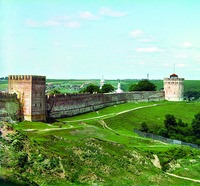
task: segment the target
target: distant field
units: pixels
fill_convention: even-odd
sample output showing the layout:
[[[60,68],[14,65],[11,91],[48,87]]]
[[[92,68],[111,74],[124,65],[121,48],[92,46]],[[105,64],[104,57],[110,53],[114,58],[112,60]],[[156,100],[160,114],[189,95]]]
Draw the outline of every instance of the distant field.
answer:
[[[69,79],[65,80],[55,79],[47,79],[47,88],[50,89],[57,89],[61,91],[63,93],[76,93],[80,91],[81,87],[88,86],[86,85],[91,83],[97,85],[101,84],[99,79],[87,79],[83,80],[79,79]],[[191,90],[200,91],[200,80],[185,80],[185,92],[189,90]],[[121,89],[125,91],[125,92],[128,91],[131,84],[135,84],[138,83],[139,80],[126,79],[122,80],[121,81]],[[158,91],[159,90],[163,89],[163,80],[149,80],[156,85]],[[8,85],[8,81],[4,80],[2,81],[0,81],[0,90],[3,91],[7,90]],[[117,89],[118,81],[119,80],[106,80],[106,83],[111,84],[113,85],[115,89]]]
[[[8,88],[8,81],[6,80],[0,80],[0,91],[6,91]]]

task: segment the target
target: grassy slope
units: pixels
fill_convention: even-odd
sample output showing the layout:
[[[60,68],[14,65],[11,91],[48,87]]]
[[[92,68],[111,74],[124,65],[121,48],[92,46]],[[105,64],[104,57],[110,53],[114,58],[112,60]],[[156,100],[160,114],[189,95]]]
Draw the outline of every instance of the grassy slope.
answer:
[[[167,185],[171,184],[182,185],[196,185],[193,182],[165,176],[163,172],[153,166],[150,161],[152,154],[157,154],[163,166],[174,159],[180,159],[182,162],[181,168],[176,168],[171,171],[180,175],[187,176],[187,171],[193,172],[188,177],[200,179],[198,172],[200,163],[197,157],[200,151],[186,147],[178,147],[175,145],[168,145],[148,139],[141,138],[132,132],[132,129],[139,126],[142,121],[147,121],[152,127],[162,125],[165,114],[170,113],[180,117],[185,121],[190,122],[196,112],[200,107],[200,103],[180,103],[160,102],[158,106],[151,107],[133,111],[119,115],[115,114],[125,110],[141,106],[153,105],[155,103],[131,103],[119,105],[103,109],[97,112],[88,113],[83,115],[61,119],[52,125],[41,123],[22,122],[14,127],[28,135],[32,142],[36,142],[40,148],[45,149],[46,153],[62,158],[62,163],[69,180],[72,182],[81,183],[96,183],[106,185],[140,185]],[[64,180],[55,177],[51,184],[63,184]],[[107,114],[111,115],[98,119],[93,117],[106,115]],[[191,163],[189,159],[195,159],[196,163]],[[34,129],[34,131],[23,131],[28,129]],[[87,118],[93,118],[88,120],[83,120]],[[177,163],[175,160],[174,167]],[[108,129],[105,124],[109,127]],[[52,128],[53,130],[48,130]]]
[[[159,129],[161,125],[162,126],[166,114],[172,114],[176,117],[181,119],[185,122],[189,123],[190,124],[194,116],[199,110],[200,106],[200,102],[194,103],[195,102],[191,103],[182,102],[178,103],[172,102],[166,102],[162,103],[158,103],[158,106],[142,109],[127,113],[125,117],[122,115],[117,116],[114,118],[110,118],[106,120],[106,123],[115,128],[126,128],[129,130],[133,128],[138,128],[141,124],[143,122],[147,122],[147,123],[151,128],[160,130]],[[123,125],[121,125],[121,121],[123,121]]]

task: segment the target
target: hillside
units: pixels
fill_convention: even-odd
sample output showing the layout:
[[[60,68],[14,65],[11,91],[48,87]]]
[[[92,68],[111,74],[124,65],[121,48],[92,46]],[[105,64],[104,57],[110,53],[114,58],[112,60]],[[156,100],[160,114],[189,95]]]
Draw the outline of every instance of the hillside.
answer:
[[[185,121],[191,121],[195,113],[200,107],[200,103],[180,103],[161,102],[157,103],[129,103],[110,107],[94,112],[67,118],[62,118],[52,124],[36,122],[24,122],[13,125],[5,124],[1,126],[2,137],[1,138],[1,153],[2,155],[0,173],[0,183],[5,185],[18,183],[20,185],[26,184],[31,185],[127,185],[199,185],[199,183],[174,177],[165,173],[168,172],[192,179],[200,180],[199,174],[200,160],[200,152],[199,150],[184,146],[172,145],[140,137],[133,132],[133,128],[138,128],[143,120],[147,121],[151,127],[158,127],[163,125],[163,118],[165,114],[170,113],[182,118]],[[181,113],[176,111],[181,109]]]

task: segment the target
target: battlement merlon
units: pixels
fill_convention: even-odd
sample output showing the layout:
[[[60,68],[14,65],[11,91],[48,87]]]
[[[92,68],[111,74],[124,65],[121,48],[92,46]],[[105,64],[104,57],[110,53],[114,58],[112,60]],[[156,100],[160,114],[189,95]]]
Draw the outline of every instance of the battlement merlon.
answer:
[[[42,76],[32,75],[9,75],[8,78],[9,76],[9,81],[12,80],[33,80],[42,81],[46,81],[46,76]]]
[[[164,78],[164,81],[173,81],[171,80],[178,81],[184,81],[186,79],[182,78]]]
[[[17,94],[13,93],[15,94],[6,93],[0,92],[0,99],[17,99]]]

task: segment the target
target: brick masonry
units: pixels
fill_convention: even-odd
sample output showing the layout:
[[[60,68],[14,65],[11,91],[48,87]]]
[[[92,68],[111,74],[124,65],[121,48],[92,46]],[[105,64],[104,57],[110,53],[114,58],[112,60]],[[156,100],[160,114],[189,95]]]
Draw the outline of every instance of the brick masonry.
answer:
[[[9,122],[11,123],[15,121],[20,120],[20,103],[19,99],[18,99],[16,94],[0,93],[0,122]]]
[[[164,91],[139,91],[123,93],[101,94],[73,94],[57,95],[45,96],[46,82],[46,76],[16,75],[10,75],[9,78],[9,94],[1,94],[0,101],[0,107],[1,109],[0,114],[1,120],[8,120],[12,118],[20,119],[30,121],[44,121],[50,118],[59,118],[63,117],[72,116],[84,113],[97,110],[105,107],[128,102],[149,101],[160,101],[165,99],[165,95]]]
[[[105,107],[114,105],[128,102],[147,101],[159,101],[164,100],[164,92],[162,91],[140,91],[142,92],[135,91],[135,92],[115,94],[71,94],[61,95],[51,96],[47,97],[46,103],[47,107],[47,117],[50,118],[57,118],[76,115],[92,111],[98,110]]]
[[[31,121],[42,121],[46,120],[46,99],[45,95],[46,81],[46,77],[44,76],[21,75],[20,75],[10,75],[9,78],[9,93],[16,93],[18,98],[19,98],[21,105],[21,114],[24,118],[24,120]]]

